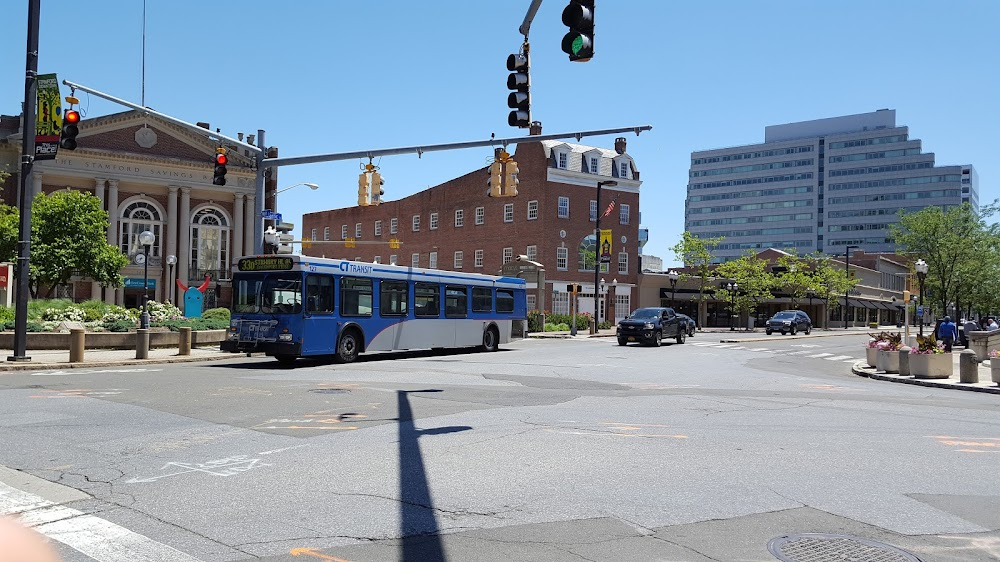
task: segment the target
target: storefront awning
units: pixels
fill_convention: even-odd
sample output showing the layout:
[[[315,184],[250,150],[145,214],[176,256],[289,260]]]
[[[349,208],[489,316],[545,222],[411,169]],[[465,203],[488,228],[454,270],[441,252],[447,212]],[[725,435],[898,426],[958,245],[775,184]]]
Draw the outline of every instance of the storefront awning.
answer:
[[[868,308],[864,303],[864,301],[862,301],[855,299],[849,299],[848,302],[849,306],[857,308]]]

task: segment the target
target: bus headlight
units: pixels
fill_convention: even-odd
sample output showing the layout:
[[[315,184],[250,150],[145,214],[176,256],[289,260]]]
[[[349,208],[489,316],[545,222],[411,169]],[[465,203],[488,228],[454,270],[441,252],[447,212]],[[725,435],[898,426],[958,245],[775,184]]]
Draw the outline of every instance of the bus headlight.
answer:
[[[278,339],[279,341],[288,342],[292,341],[292,334],[288,333],[281,333],[283,334],[279,334]]]

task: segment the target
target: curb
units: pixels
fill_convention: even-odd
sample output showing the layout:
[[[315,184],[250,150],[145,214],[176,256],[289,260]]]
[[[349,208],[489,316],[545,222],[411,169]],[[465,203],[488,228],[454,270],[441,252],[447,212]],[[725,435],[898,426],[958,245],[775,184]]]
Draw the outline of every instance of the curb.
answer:
[[[934,381],[943,379],[927,379],[905,378],[899,375],[881,374],[869,367],[862,367],[868,363],[859,361],[852,366],[852,374],[877,380],[936,388],[945,388],[966,391],[994,394],[1000,394],[1000,387],[989,387],[963,386],[970,383],[934,382]]]
[[[246,358],[245,354],[228,354],[222,355],[199,357],[189,357],[173,356],[164,358],[98,361],[86,361],[78,363],[61,362],[57,363],[32,363],[34,362],[0,364],[0,377],[4,374],[32,370],[74,369],[98,367],[180,363],[218,361],[230,359]]]
[[[832,330],[828,331],[824,330],[820,334],[821,329],[816,329],[809,335],[788,335],[782,336],[781,340],[792,339],[811,339],[821,337],[839,336],[856,335],[866,335],[866,332],[848,331],[836,331]],[[749,339],[732,339],[720,340],[720,343],[752,343],[761,341],[762,338],[751,338]],[[761,333],[768,337],[762,330]]]

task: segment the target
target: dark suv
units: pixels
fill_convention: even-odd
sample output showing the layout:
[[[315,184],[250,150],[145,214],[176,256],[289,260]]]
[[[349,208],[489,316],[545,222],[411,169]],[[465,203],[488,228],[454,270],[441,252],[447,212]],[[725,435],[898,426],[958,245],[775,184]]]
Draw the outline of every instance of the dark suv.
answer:
[[[809,317],[805,312],[797,310],[787,310],[776,313],[772,318],[768,320],[765,332],[769,335],[776,331],[780,332],[783,335],[787,333],[794,335],[799,331],[803,331],[808,335],[811,331],[811,321]]]
[[[675,338],[677,343],[683,344],[688,331],[680,318],[671,308],[658,307],[638,308],[630,316],[619,322],[616,332],[618,344],[623,346],[630,342],[649,343],[658,347],[664,338]]]

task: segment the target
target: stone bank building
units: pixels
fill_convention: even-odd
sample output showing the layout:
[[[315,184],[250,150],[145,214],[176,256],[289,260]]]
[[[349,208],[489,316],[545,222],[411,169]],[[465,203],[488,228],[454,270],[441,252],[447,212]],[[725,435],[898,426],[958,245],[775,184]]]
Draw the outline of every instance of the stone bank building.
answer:
[[[119,288],[103,287],[89,279],[80,278],[57,288],[56,295],[77,301],[95,299],[136,308],[141,304],[144,268],[135,257],[144,251],[137,238],[144,229],[152,231],[156,238],[149,252],[148,272],[151,299],[177,301],[176,278],[187,285],[200,285],[208,276],[210,283],[206,295],[206,307],[229,305],[231,267],[244,252],[252,253],[255,200],[254,157],[230,146],[226,186],[212,185],[216,142],[155,117],[132,111],[81,120],[77,150],[60,149],[56,159],[34,163],[30,196],[67,189],[89,192],[100,199],[111,220],[106,239],[130,258],[130,265],[122,270],[126,285]],[[17,206],[20,181],[20,117],[0,115],[0,167],[12,173],[3,187],[4,203]],[[266,183],[267,207],[274,209],[275,174]]]
[[[302,251],[306,255],[498,275],[502,265],[521,255],[543,264],[546,278],[544,287],[536,287],[529,278],[528,310],[537,309],[539,291],[545,291],[544,305],[548,312],[568,314],[571,308],[567,285],[574,282],[583,286],[579,300],[580,312],[594,313],[594,265],[584,258],[598,247],[594,232],[596,214],[601,212],[601,229],[612,230],[612,261],[600,274],[599,318],[608,320],[624,318],[637,303],[640,265],[639,220],[639,170],[626,151],[626,138],[617,138],[613,150],[558,141],[525,142],[518,145],[514,154],[519,170],[518,196],[492,199],[486,195],[488,174],[484,167],[399,200],[383,202],[380,206],[340,208],[303,215],[303,238],[317,241]],[[616,187],[602,186],[600,210],[597,203],[597,181],[617,181]],[[343,242],[349,237],[363,243],[348,249]],[[612,200],[616,204],[609,217],[602,216]],[[401,241],[398,249],[389,248],[391,238]]]

